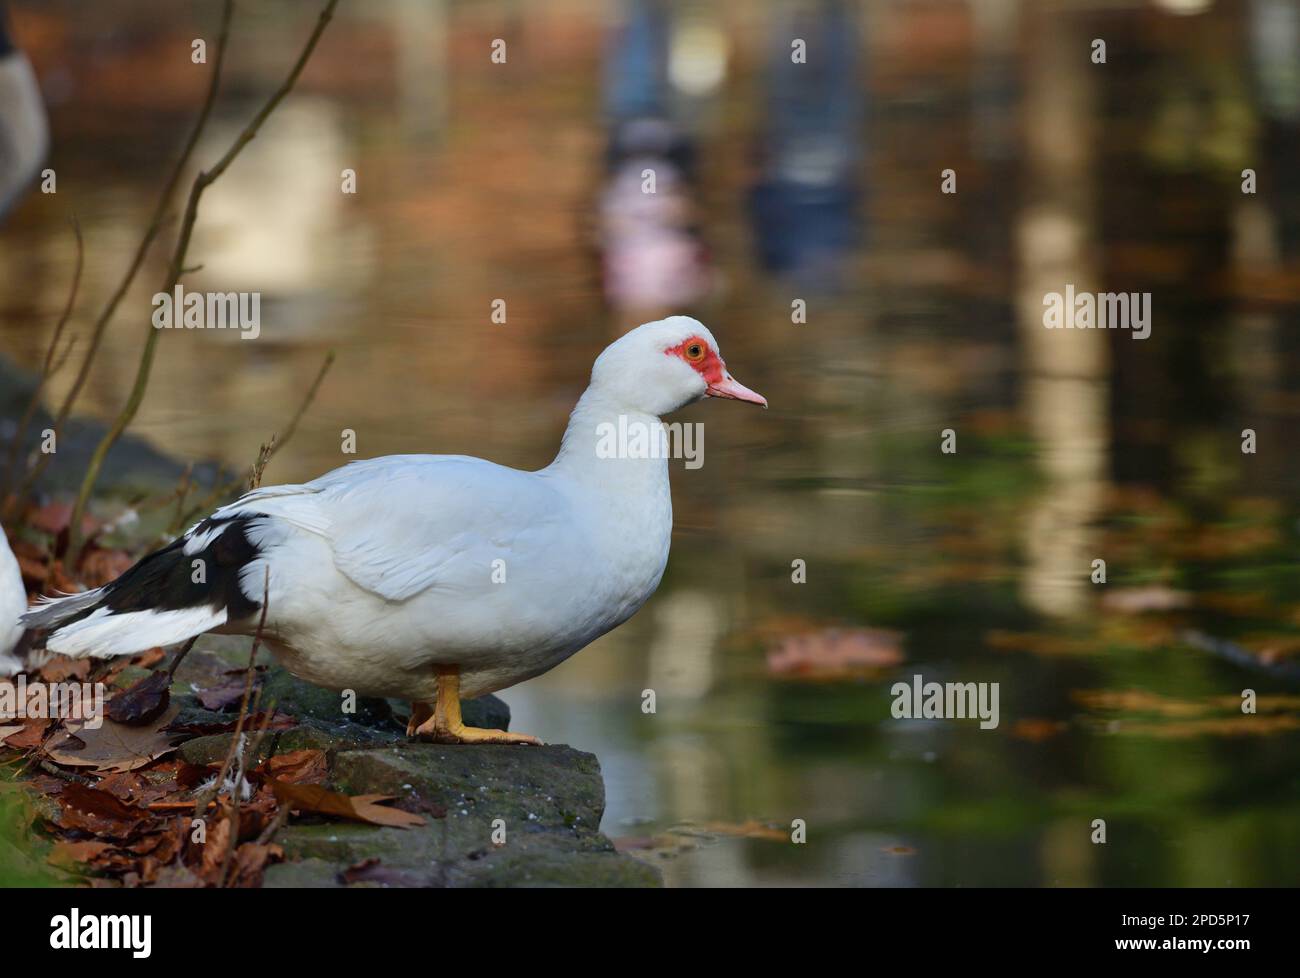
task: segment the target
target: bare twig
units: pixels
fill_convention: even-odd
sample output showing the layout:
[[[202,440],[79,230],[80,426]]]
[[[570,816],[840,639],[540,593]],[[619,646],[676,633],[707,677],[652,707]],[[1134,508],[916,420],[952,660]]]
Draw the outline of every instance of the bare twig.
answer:
[[[179,526],[183,515],[185,502],[193,485],[192,475],[193,463],[187,463],[180,480],[175,490],[176,498],[176,506],[172,521],[169,525],[168,529]]]
[[[241,800],[241,787],[244,782],[250,758],[255,758],[271,718],[269,713],[264,715],[256,738],[249,749],[240,751],[235,769],[228,816],[231,824],[231,829],[220,875],[217,886],[224,887],[229,885],[231,866],[239,844],[239,832]],[[259,688],[257,695],[259,702],[261,693]]]
[[[274,453],[276,444],[276,439],[273,434],[271,440],[261,445],[259,451],[258,456],[251,469],[249,474],[247,487],[249,491],[259,488],[261,484],[265,467]]]
[[[264,594],[260,616],[250,651],[249,663],[247,668],[245,689],[241,704],[241,709],[231,741],[219,775],[214,783],[213,796],[220,790],[220,786],[225,783],[231,769],[239,741],[248,718],[250,705],[253,698],[253,686],[256,658],[261,645],[269,603],[269,566],[264,570]],[[202,809],[196,807],[196,816]],[[207,799],[197,799],[205,803]]]
[[[258,456],[244,480],[236,478],[223,483],[218,483],[208,495],[173,524],[173,530],[188,523],[199,513],[208,510],[215,501],[236,493],[243,481],[247,490],[257,489],[260,485],[266,465],[288,442],[295,432],[301,419],[312,404],[326,374],[334,362],[335,355],[332,350],[327,355],[317,376],[288,426],[283,438],[273,434],[270,441],[260,446]]]
[[[205,189],[220,177],[244,148],[256,135],[265,121],[294,86],[331,18],[339,0],[328,0],[313,31],[285,80],[238,136],[226,152],[212,167],[197,174],[191,187],[178,236],[164,281],[158,292],[170,292],[180,278],[197,216],[199,202]],[[75,552],[80,541],[79,522],[108,451],[133,420],[143,399],[150,375],[159,333],[150,323],[134,382],[125,405],[96,448],[89,463],[73,508],[71,524],[73,537],[69,552]],[[210,101],[205,106],[200,122],[206,122]],[[227,0],[226,11],[231,3]]]
[[[234,0],[225,0],[209,85],[199,115],[158,199],[150,221],[125,274],[94,324],[89,344],[76,377],[56,415],[52,427],[57,438],[86,381],[106,330],[123,298],[133,283],[154,240],[167,222],[167,208],[203,132],[216,97],[224,61]],[[47,454],[42,457],[24,482],[20,495],[25,495],[39,477],[52,456]]]
[[[238,478],[227,482],[216,481],[211,491],[169,528],[169,532],[178,532],[180,528],[192,524],[199,513],[206,512],[211,509],[217,500],[226,498],[236,490],[243,480]],[[214,478],[220,480],[223,474],[223,469],[219,468]]]
[[[179,665],[192,649],[197,640],[198,635],[189,640],[181,650],[175,656],[168,670],[168,674],[169,682],[174,679],[175,674]]]
[[[268,845],[287,821],[290,811],[290,805],[280,805],[275,816],[257,839],[257,845]]]
[[[300,406],[297,412],[288,425],[282,438],[276,443],[274,439],[268,460],[280,451],[295,433],[300,421],[314,400],[323,381],[335,361],[335,353],[331,350],[327,354],[317,375]]]

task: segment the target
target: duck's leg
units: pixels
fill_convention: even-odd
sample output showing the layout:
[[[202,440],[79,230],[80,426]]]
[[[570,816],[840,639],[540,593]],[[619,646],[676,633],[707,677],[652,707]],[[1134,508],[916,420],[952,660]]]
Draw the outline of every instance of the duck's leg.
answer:
[[[430,703],[413,701],[411,705],[412,711],[406,730],[407,737],[415,736],[419,727],[434,715],[435,709]]]
[[[459,666],[445,666],[439,665],[435,667],[438,678],[437,693],[432,716],[425,719],[415,729],[416,736],[426,736],[436,742],[462,744],[481,743],[541,745],[541,740],[530,735],[499,730],[468,727],[462,721],[459,693]]]

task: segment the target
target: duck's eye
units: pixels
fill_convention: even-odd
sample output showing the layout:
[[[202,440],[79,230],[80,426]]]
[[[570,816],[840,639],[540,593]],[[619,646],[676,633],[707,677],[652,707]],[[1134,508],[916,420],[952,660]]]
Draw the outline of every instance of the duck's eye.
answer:
[[[690,343],[686,349],[686,356],[689,361],[699,361],[703,359],[704,355],[704,349],[702,343]]]

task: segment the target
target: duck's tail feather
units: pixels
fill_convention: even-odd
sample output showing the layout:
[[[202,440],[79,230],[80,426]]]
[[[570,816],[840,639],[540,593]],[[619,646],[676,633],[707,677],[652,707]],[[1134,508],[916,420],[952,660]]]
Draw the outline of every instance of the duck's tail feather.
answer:
[[[20,617],[20,623],[35,633],[34,650],[77,657],[107,657],[136,654],[154,647],[176,644],[233,621],[251,617],[261,605],[245,595],[239,583],[241,570],[260,555],[246,533],[251,523],[267,517],[254,513],[220,519],[207,518],[171,544],[146,556],[114,581],[98,589],[47,600]]]

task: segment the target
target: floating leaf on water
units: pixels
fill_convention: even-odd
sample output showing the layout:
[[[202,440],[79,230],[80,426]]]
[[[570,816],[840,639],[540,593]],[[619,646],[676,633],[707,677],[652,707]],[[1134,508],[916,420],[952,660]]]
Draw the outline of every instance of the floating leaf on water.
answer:
[[[1148,585],[1139,587],[1117,588],[1110,588],[1105,591],[1101,599],[1101,607],[1105,610],[1125,614],[1137,614],[1149,612],[1166,612],[1184,609],[1192,605],[1192,595],[1188,592],[1176,590],[1162,585]]]
[[[1139,689],[1123,690],[1075,690],[1070,694],[1073,700],[1090,709],[1142,713],[1154,713],[1174,717],[1196,716],[1210,709],[1207,705],[1193,701],[1180,700]]]
[[[1123,734],[1177,739],[1204,736],[1263,736],[1300,729],[1300,716],[1288,715],[1263,716],[1259,715],[1237,715],[1239,716],[1211,717],[1167,723],[1124,722],[1114,731]]]
[[[769,671],[775,675],[800,678],[831,679],[863,675],[897,666],[904,660],[900,633],[881,629],[827,629],[788,637],[767,653],[766,661]]]
[[[1041,742],[1056,736],[1068,728],[1064,721],[1057,721],[1041,718],[1025,718],[1015,721],[1011,728],[1011,736],[1033,743]]]

